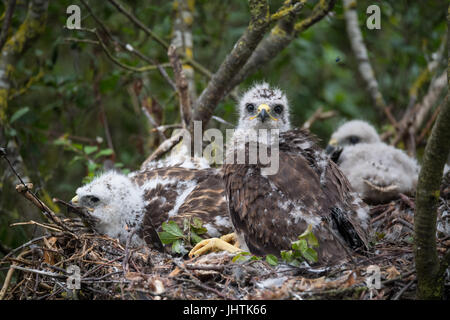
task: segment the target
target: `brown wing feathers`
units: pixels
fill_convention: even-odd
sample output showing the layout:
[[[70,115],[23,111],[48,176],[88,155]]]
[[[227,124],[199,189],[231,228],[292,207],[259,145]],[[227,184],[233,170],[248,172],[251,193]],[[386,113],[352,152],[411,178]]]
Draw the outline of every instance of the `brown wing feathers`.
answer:
[[[342,247],[343,242],[351,248],[361,247],[366,243],[365,234],[355,219],[355,211],[351,189],[347,180],[333,163],[322,158],[320,149],[313,138],[304,131],[296,129],[280,134],[280,167],[277,174],[269,176],[261,176],[261,165],[247,165],[225,164],[223,170],[230,215],[237,233],[244,238],[250,251],[256,254],[279,254],[281,250],[290,249],[290,243],[307,228],[308,224],[314,224],[314,232],[319,240],[320,246],[318,250],[320,262],[327,262],[345,257],[346,252]],[[336,240],[333,233],[342,238]],[[331,227],[335,232],[330,232]]]

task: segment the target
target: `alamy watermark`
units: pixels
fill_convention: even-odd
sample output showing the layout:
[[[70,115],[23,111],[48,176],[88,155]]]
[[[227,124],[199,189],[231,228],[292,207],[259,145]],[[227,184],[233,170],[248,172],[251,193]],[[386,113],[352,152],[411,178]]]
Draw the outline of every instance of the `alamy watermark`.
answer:
[[[66,281],[67,288],[71,290],[75,289],[78,290],[81,288],[81,280],[80,269],[78,266],[74,265],[69,265],[66,270],[69,275]]]
[[[208,129],[203,132],[201,121],[194,121],[193,132],[193,138],[187,129],[179,129],[174,131],[172,136],[180,134],[182,138],[183,149],[187,155],[193,155],[200,156],[208,160],[210,164],[215,164],[219,165],[226,164],[258,164],[262,166],[261,171],[263,175],[273,175],[277,173],[279,168],[279,129],[226,129],[225,140],[221,130],[213,128]],[[203,145],[206,141],[206,146]],[[192,151],[192,145],[194,150]]]

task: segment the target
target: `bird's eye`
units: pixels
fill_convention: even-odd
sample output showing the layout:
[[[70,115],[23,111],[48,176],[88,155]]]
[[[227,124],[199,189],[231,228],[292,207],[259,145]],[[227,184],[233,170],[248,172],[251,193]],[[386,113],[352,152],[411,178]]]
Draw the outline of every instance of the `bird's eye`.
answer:
[[[355,144],[359,143],[360,139],[359,137],[355,136],[350,136],[348,139],[350,143],[351,144]]]
[[[246,107],[247,111],[250,113],[254,112],[255,110],[255,105],[253,104],[247,104]]]
[[[281,114],[283,110],[283,106],[281,105],[276,105],[273,109],[276,114]]]
[[[90,202],[94,203],[98,203],[100,201],[99,198],[98,198],[94,196],[93,196],[91,197],[90,198]]]

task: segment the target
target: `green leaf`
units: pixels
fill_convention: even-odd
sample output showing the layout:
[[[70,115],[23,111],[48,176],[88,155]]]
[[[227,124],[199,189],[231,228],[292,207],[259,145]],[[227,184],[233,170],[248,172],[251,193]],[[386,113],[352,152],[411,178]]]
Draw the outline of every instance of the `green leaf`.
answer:
[[[239,253],[233,257],[232,262],[245,262],[249,260],[251,255],[249,252],[241,252]]]
[[[283,260],[288,263],[293,260],[293,254],[292,250],[284,250],[280,252],[282,260]]]
[[[303,239],[293,242],[292,243],[292,249],[296,250],[302,253],[308,249],[307,241]]]
[[[164,231],[162,232],[158,232],[159,237],[160,239],[163,244],[170,244],[174,242],[180,238],[168,232]]]
[[[94,158],[96,159],[103,156],[108,156],[113,154],[114,152],[113,150],[108,148],[109,149],[104,149],[100,151],[96,154]]]
[[[74,156],[70,162],[67,164],[70,166],[74,164],[75,162],[79,161],[84,160],[84,158],[80,156],[76,155],[78,156]]]
[[[172,245],[172,252],[174,252],[180,254],[185,254],[187,251],[184,246],[182,241],[179,239],[175,241],[174,241]]]
[[[269,265],[274,266],[278,265],[278,258],[275,256],[271,254],[270,254],[266,256],[266,261]]]
[[[318,261],[318,257],[317,253],[314,249],[310,248],[306,248],[308,249],[304,252],[303,251],[303,256],[310,262],[316,262]]]
[[[17,120],[30,111],[30,108],[28,107],[23,107],[16,111],[11,117],[10,122],[11,124]]]
[[[173,236],[180,238],[181,238],[184,236],[182,231],[176,223],[177,222],[171,221],[167,221],[169,222],[164,222],[162,225],[162,229],[167,232]]]
[[[190,234],[191,238],[191,241],[194,245],[198,243],[204,239],[199,236],[198,235],[198,234],[193,231],[192,230]]]
[[[307,239],[309,246],[315,247],[319,247],[319,243],[318,240],[315,235],[311,232],[308,236]]]
[[[84,152],[88,155],[98,150],[98,147],[96,146],[85,146],[84,148]]]
[[[99,165],[91,161],[89,161],[88,164],[88,172],[93,175],[94,175],[95,172],[99,166]]]
[[[309,245],[314,247],[318,247],[319,245],[317,238],[316,238],[312,232],[312,226],[313,225],[309,224],[306,230],[299,236],[298,237],[299,240],[304,239],[306,239]]]
[[[191,227],[198,228],[202,228],[203,223],[201,219],[196,217],[194,217],[191,224],[193,226]]]

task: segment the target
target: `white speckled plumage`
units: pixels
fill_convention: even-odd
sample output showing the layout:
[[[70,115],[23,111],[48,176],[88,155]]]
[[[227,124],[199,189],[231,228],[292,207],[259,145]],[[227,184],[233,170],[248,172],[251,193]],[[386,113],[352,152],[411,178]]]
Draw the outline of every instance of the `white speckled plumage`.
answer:
[[[331,139],[336,139],[338,147],[339,146],[344,148],[336,162],[349,180],[354,190],[358,192],[365,201],[371,203],[382,203],[397,198],[399,193],[412,194],[415,192],[420,167],[415,159],[408,156],[404,151],[388,145],[381,141],[376,131],[371,125],[366,122],[358,120],[354,120],[348,122],[343,125],[333,134]],[[353,138],[353,142],[350,141],[350,137],[355,137],[358,139]]]
[[[80,205],[91,209],[90,212],[94,217],[99,219],[99,223],[95,226],[99,232],[107,235],[113,238],[117,238],[125,244],[131,225],[140,225],[142,222],[143,214],[145,206],[143,196],[143,190],[134,183],[126,176],[113,171],[109,171],[97,177],[90,183],[76,190]],[[144,243],[139,237],[133,237],[133,244],[137,246]]]

